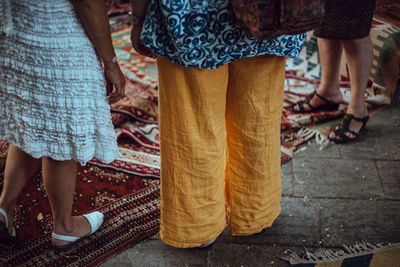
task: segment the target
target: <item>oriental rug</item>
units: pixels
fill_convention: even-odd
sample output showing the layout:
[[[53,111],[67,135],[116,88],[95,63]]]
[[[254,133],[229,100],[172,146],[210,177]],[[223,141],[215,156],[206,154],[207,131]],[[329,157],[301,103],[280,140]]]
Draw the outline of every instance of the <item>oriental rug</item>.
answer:
[[[98,167],[91,164],[79,168],[77,179],[77,189],[74,197],[73,214],[78,215],[98,210],[105,214],[105,222],[99,231],[63,252],[55,251],[50,245],[51,233],[53,229],[50,205],[42,181],[40,172],[33,177],[21,194],[16,211],[15,224],[17,235],[16,242],[4,244],[0,244],[0,266],[82,266],[94,266],[136,242],[158,232],[159,228],[159,185],[158,180],[147,179],[131,174],[115,171],[111,169]],[[0,158],[0,184],[2,187],[3,179],[4,152]],[[4,142],[0,142],[0,148],[3,152],[8,147]]]
[[[136,126],[134,125],[127,124],[120,128],[116,128],[120,152],[123,156],[108,164],[104,163],[95,158],[90,161],[91,164],[103,167],[114,169],[114,170],[145,177],[160,178],[160,163],[159,140],[158,125],[152,125]]]
[[[126,93],[123,99],[112,105],[111,111],[118,113],[122,113],[128,115],[128,118],[133,121],[139,121],[145,123],[157,123],[158,109],[158,91],[152,87],[148,86],[144,86],[137,82],[133,82],[127,79],[125,90]],[[122,121],[124,122],[128,120]]]
[[[288,257],[283,259],[290,261],[292,267],[344,267],[348,266],[367,267],[383,267],[400,266],[400,243],[384,245],[372,245],[364,242],[351,246],[344,246],[343,249],[338,250],[324,249],[320,249],[313,253],[306,251],[305,255],[302,258],[293,253]]]
[[[128,26],[123,28],[112,33],[113,44],[116,50],[116,54],[118,58],[121,69],[125,76],[130,80],[138,82],[142,84],[157,87],[157,79],[156,60],[141,55],[136,52],[132,49],[130,38],[130,26]]]

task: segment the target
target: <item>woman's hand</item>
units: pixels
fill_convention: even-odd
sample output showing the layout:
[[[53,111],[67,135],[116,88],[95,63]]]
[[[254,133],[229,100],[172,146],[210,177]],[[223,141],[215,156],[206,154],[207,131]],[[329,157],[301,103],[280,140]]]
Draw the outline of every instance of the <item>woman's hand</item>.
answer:
[[[151,50],[146,47],[145,47],[140,38],[140,37],[142,30],[142,26],[133,26],[131,32],[131,39],[132,45],[135,51],[144,56],[150,57],[152,58],[156,58],[156,55]]]
[[[125,94],[125,84],[126,82],[123,73],[122,73],[118,64],[110,62],[111,63],[105,63],[104,66],[104,72],[106,81],[107,95],[107,99],[110,105],[120,100]]]
[[[81,0],[71,0],[74,6],[76,11],[79,16],[82,23],[92,42],[97,53],[104,64],[104,74],[106,79],[107,97],[109,103],[111,104],[116,102],[124,96],[125,92],[125,80],[118,64],[112,62],[112,58],[115,57],[115,53],[112,42],[109,23],[105,1]]]

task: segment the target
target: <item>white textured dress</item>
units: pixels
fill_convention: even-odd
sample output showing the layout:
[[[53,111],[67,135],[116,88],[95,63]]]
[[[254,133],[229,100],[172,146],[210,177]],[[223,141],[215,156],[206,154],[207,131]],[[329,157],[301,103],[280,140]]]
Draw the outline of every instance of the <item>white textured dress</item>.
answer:
[[[83,165],[94,157],[108,163],[120,155],[118,149],[115,132],[111,120],[110,108],[106,98],[105,82],[100,62],[90,41],[70,1],[66,0],[0,0],[0,138],[16,146],[36,158],[46,156],[58,160],[74,159]]]

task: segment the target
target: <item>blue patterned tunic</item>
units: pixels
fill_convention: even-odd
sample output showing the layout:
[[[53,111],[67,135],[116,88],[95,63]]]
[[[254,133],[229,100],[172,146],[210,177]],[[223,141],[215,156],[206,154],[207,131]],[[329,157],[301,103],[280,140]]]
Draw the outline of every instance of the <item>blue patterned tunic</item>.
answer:
[[[175,63],[185,66],[207,69],[215,69],[232,61],[244,58],[267,54],[295,57],[299,54],[306,34],[283,36],[270,40],[255,40],[245,31],[238,28],[235,24],[233,15],[229,9],[229,0],[151,0],[148,10],[141,38],[145,45],[158,55],[165,57]]]

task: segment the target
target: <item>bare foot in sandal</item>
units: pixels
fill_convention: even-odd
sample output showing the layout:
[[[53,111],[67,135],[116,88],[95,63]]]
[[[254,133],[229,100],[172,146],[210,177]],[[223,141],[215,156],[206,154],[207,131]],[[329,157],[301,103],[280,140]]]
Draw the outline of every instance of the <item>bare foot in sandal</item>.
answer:
[[[54,248],[61,249],[66,248],[70,246],[75,242],[83,238],[92,234],[99,229],[103,222],[104,215],[101,213],[96,211],[82,216],[76,216],[72,217],[73,220],[71,229],[67,229],[63,227],[56,228],[52,234],[52,240],[51,242]]]
[[[337,143],[347,143],[356,140],[365,126],[369,118],[367,108],[366,110],[365,106],[359,110],[349,108],[341,124],[335,128],[335,130],[329,134],[329,139]]]
[[[292,111],[298,113],[304,113],[322,111],[330,111],[337,110],[342,100],[342,93],[338,90],[332,90],[333,92],[328,90],[320,93],[319,91],[323,91],[317,89],[304,100],[302,100],[293,105],[291,108]]]

